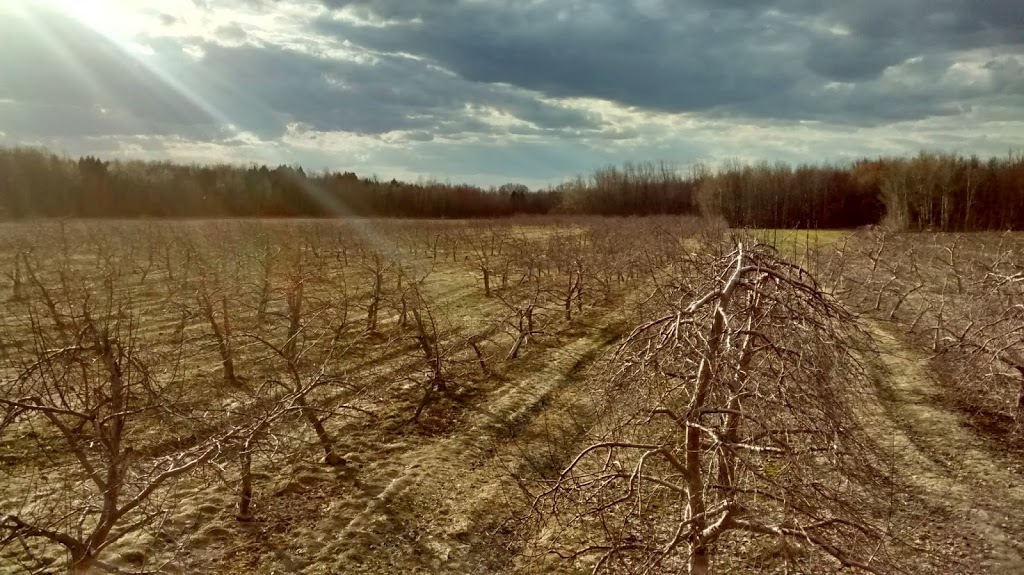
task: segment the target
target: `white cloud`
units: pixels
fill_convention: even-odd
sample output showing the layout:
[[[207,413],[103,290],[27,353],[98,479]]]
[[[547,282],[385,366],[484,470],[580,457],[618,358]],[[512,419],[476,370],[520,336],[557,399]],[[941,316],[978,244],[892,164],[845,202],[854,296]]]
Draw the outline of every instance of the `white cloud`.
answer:
[[[182,47],[182,51],[190,57],[195,60],[200,60],[204,58],[206,54],[205,49],[201,46],[193,44],[187,44]]]
[[[17,38],[17,49],[0,55],[6,73],[0,77],[0,139],[4,144],[41,143],[62,152],[187,161],[294,163],[403,178],[432,177],[489,184],[516,179],[539,186],[613,162],[648,160],[719,162],[729,158],[797,161],[842,161],[861,156],[913,153],[922,148],[995,155],[1020,146],[1024,123],[1024,45],[1007,33],[998,13],[966,9],[954,0],[936,18],[916,19],[879,0],[870,9],[852,6],[799,10],[800,2],[730,3],[731,9],[709,9],[710,0],[642,0],[563,4],[381,0],[266,1],[252,0],[0,0],[0,37]],[[46,6],[95,34],[99,42],[47,16]],[[49,57],[26,64],[15,52]],[[906,0],[926,12],[924,0]]]

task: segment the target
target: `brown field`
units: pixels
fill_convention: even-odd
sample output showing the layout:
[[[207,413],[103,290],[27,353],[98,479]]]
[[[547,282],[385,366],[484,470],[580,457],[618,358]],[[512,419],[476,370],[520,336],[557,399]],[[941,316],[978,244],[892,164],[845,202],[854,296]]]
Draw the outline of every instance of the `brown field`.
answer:
[[[1024,237],[1000,234],[895,234],[879,230],[839,232],[734,232],[693,217],[460,222],[351,220],[22,223],[0,225],[0,572],[331,573],[749,572],[1024,573],[1024,343]]]

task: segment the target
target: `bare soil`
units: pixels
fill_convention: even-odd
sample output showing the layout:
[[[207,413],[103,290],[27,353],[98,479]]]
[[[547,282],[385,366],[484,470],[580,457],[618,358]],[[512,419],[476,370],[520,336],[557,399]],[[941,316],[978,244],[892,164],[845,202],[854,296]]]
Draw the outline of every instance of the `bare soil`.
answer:
[[[863,324],[876,345],[876,379],[881,411],[875,413],[879,440],[890,442],[902,474],[917,488],[920,496],[934,512],[928,519],[939,539],[915,541],[923,551],[949,556],[959,564],[961,573],[1024,574],[1024,467],[1020,461],[993,446],[967,426],[963,415],[942,400],[942,389],[929,365],[929,356],[902,341],[893,324],[864,319]]]
[[[297,469],[273,491],[269,508],[261,509],[266,526],[277,522],[265,519],[276,512],[294,517],[281,534],[269,533],[259,525],[232,525],[224,521],[220,536],[226,539],[239,535],[246,544],[216,561],[219,573],[391,573],[490,573],[514,570],[509,497],[509,474],[530,463],[524,459],[522,441],[528,441],[540,416],[567,409],[577,383],[615,338],[601,333],[570,339],[542,359],[506,376],[507,381],[483,396],[469,399],[466,405],[452,406],[452,410],[469,412],[454,432],[431,436],[416,432],[391,438],[389,445],[351,445],[345,456],[352,463],[344,470]],[[544,425],[545,442],[571,442],[571,438],[551,436],[552,427]],[[370,429],[366,429],[366,439],[380,437]]]
[[[579,447],[580,430],[601,415],[590,408],[588,390],[601,371],[614,367],[602,355],[635,324],[631,309],[644,294],[638,293],[592,308],[525,347],[519,360],[502,363],[490,377],[467,375],[467,383],[438,398],[414,426],[407,421],[418,392],[397,382],[371,398],[353,397],[353,405],[364,400],[378,417],[331,418],[327,423],[348,465],[333,468],[316,463],[315,449],[298,450],[290,460],[256,458],[256,520],[242,523],[233,518],[234,487],[211,471],[191,478],[167,498],[182,501],[168,521],[176,538],[163,544],[145,536],[124,539],[111,560],[126,569],[159,567],[173,573],[508,573],[566,571],[571,567],[564,560],[538,561],[524,557],[516,528],[522,497],[515,478],[557,473]],[[877,400],[863,407],[866,425],[892,459],[894,472],[913,488],[897,502],[907,516],[891,526],[894,535],[921,552],[917,572],[954,573],[1024,574],[1024,458],[989,432],[1004,423],[951,399],[927,354],[905,339],[897,323],[861,319],[872,343],[862,356],[873,375]],[[459,257],[440,261],[423,287],[451,322],[468,333],[486,328],[486,320],[505,313],[493,298],[483,298],[479,277],[460,247]],[[401,382],[398,375],[422,368],[407,342],[375,349],[354,348],[348,367],[366,377]],[[141,291],[161,281],[156,270],[138,287],[142,338],[157,340],[179,322],[164,290]],[[216,387],[220,378],[212,348],[196,358],[195,383]],[[30,445],[0,443],[0,464],[11,468],[40,455]],[[155,548],[164,556],[176,544],[181,545],[170,564],[154,566]],[[762,572],[750,552],[736,564],[746,571]],[[548,231],[538,228],[521,232],[540,243]],[[491,346],[504,352],[510,344],[505,337]],[[835,241],[838,236],[815,238],[815,244]],[[810,242],[807,235],[786,240]]]

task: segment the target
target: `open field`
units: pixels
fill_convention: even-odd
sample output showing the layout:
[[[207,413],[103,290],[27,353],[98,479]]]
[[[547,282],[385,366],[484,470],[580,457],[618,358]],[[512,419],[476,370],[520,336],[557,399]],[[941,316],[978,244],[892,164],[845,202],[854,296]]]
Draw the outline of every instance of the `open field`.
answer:
[[[332,573],[743,572],[1020,573],[1024,568],[1024,450],[1023,237],[1010,234],[893,234],[880,229],[842,232],[734,231],[694,218],[575,219],[452,222],[366,220],[23,223],[0,226],[0,403],[0,572]]]

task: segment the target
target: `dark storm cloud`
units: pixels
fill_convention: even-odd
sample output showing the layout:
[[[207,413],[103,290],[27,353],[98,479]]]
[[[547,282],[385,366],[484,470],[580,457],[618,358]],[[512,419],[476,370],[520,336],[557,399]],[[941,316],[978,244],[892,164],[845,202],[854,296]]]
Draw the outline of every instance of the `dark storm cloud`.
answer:
[[[874,79],[887,67],[904,61],[906,57],[903,51],[881,46],[870,38],[855,36],[842,36],[831,38],[816,38],[811,41],[805,61],[808,69],[822,78],[844,82],[855,82]]]
[[[674,112],[705,111],[766,117],[828,119],[835,121],[869,122],[943,115],[956,106],[963,93],[926,93],[914,86],[873,86],[887,68],[917,57],[940,57],[944,65],[920,82],[935,84],[960,51],[987,47],[1014,54],[1024,54],[1024,3],[1017,0],[870,0],[858,2],[826,3],[797,0],[757,1],[749,0],[670,2],[657,0],[523,3],[387,0],[324,0],[326,6],[387,23],[384,27],[363,26],[338,18],[322,20],[320,29],[375,50],[410,53],[427,57],[468,79],[481,82],[504,82],[556,96],[592,96],[644,108]],[[832,81],[856,84],[850,92],[829,94],[829,101],[821,101],[821,87]],[[902,101],[904,96],[923,99],[919,107]],[[986,93],[970,93],[970,98],[985,98]],[[998,95],[1003,88],[992,86],[992,95]]]
[[[779,28],[749,30],[749,24],[738,18],[702,22],[702,16],[683,16],[672,23],[613,2],[560,14],[558,7],[572,4],[470,4],[455,7],[454,2],[423,3],[430,8],[416,11],[411,4],[385,2],[363,8],[386,19],[419,19],[423,22],[379,28],[351,26],[341,22],[324,23],[322,28],[375,50],[412,53],[429,57],[467,79],[480,82],[504,82],[555,96],[599,97],[652,109],[687,110],[742,103],[759,90],[780,91],[797,80],[793,70],[780,61],[768,61],[739,75],[732,62],[749,61],[760,48],[755,44],[782,43],[787,31]],[[706,34],[738,35],[752,32],[751,44],[709,44],[704,34],[684,33],[686,29],[709,28]]]
[[[351,58],[330,57],[278,46],[252,43],[243,27],[235,24],[218,27],[215,39],[150,40],[153,55],[127,54],[126,50],[60,14],[40,12],[25,26],[13,27],[3,42],[12,49],[0,50],[0,100],[12,101],[0,108],[0,124],[10,137],[37,137],[160,134],[207,140],[222,137],[226,125],[274,138],[295,122],[316,130],[380,134],[396,130],[416,131],[407,139],[424,142],[436,136],[457,136],[467,133],[503,133],[478,119],[489,108],[531,124],[516,129],[538,133],[598,129],[599,121],[589,113],[541,102],[532,95],[507,87],[471,82],[404,55],[354,53]],[[197,59],[184,53],[183,44],[202,53]]]
[[[869,78],[880,73],[885,67],[914,57],[949,51],[993,47],[999,47],[1019,53],[1024,45],[1024,4],[1015,0],[913,0],[894,2],[883,0],[870,0],[856,3],[839,3],[830,11],[817,14],[824,22],[845,27],[851,32],[849,36],[836,38],[820,37],[811,45],[809,61],[816,64],[812,69],[823,76],[841,79],[848,70],[863,70],[862,78]]]
[[[699,112],[702,117],[781,122],[806,119],[857,127],[985,111],[991,114],[1024,115],[1024,2],[1013,0],[867,0],[837,3],[802,0],[580,0],[515,2],[451,0],[321,0],[331,11],[308,29],[268,35],[238,23],[223,23],[207,37],[138,37],[153,54],[133,53],[60,14],[37,9],[31,21],[0,25],[0,130],[13,140],[122,135],[168,135],[193,140],[224,142],[236,131],[249,131],[271,141],[291,129],[351,132],[374,135],[404,131],[390,141],[419,143],[519,136],[556,144],[582,138],[609,142],[643,136],[642,128],[610,124],[596,112],[551,101],[563,97],[603,98],[643,111]],[[237,0],[230,6],[251,11],[276,10],[289,4],[264,0]],[[157,18],[178,33],[188,29],[186,20],[169,16]],[[969,55],[980,79],[956,69]],[[225,4],[194,0],[197,6],[222,9]]]
[[[258,132],[273,133],[291,121],[306,124],[320,131],[342,131],[377,134],[398,130],[428,130],[440,136],[469,131],[491,131],[470,113],[483,107],[495,108],[544,129],[594,130],[599,124],[588,114],[543,103],[529,96],[498,86],[470,83],[405,56],[384,54],[365,59],[328,58],[277,47],[248,45],[232,47],[209,44],[204,46],[205,56],[182,74],[196,74],[188,83],[201,87],[206,99],[216,108],[230,111],[227,115],[240,117],[238,123]]]

